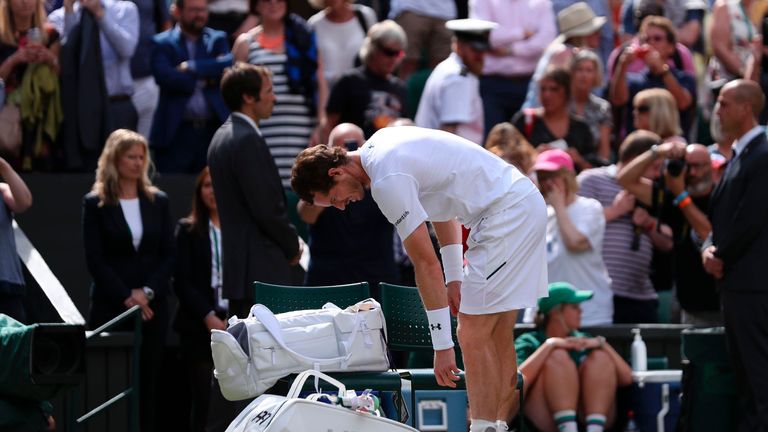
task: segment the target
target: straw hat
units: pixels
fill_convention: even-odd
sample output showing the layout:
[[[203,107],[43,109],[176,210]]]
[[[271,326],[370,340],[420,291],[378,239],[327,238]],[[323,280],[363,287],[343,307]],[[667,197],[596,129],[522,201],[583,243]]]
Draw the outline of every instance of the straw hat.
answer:
[[[589,35],[600,29],[608,20],[604,17],[597,17],[589,5],[584,2],[578,2],[560,11],[557,16],[557,21],[560,32],[558,39],[562,42],[572,37],[583,36]]]

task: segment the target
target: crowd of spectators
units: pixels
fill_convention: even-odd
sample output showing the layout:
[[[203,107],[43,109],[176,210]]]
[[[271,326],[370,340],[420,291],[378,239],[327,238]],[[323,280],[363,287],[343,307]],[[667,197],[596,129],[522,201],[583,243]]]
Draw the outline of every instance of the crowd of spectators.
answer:
[[[379,129],[408,123],[406,106],[421,104],[416,124],[456,133],[487,149],[535,179],[548,204],[547,253],[550,280],[594,292],[581,300],[582,324],[658,322],[659,290],[673,286],[683,323],[714,325],[723,323],[713,276],[703,267],[699,250],[713,229],[705,211],[732,154],[733,132],[719,127],[716,100],[725,83],[740,77],[768,87],[762,32],[768,22],[768,8],[756,0],[596,0],[584,2],[557,0],[381,1],[307,0],[318,12],[310,17],[296,14],[296,1],[277,0],[83,0],[0,0],[0,174],[8,184],[0,220],[7,231],[11,213],[25,208],[15,172],[96,172],[94,187],[84,200],[83,225],[88,266],[94,280],[90,324],[94,327],[135,304],[145,317],[144,365],[159,364],[151,355],[164,341],[169,314],[165,301],[174,285],[181,307],[176,323],[187,357],[190,382],[200,388],[209,378],[202,332],[224,327],[228,309],[244,312],[252,299],[222,287],[222,274],[237,272],[244,285],[254,275],[249,268],[261,252],[275,260],[259,272],[277,283],[296,283],[293,267],[304,247],[294,240],[284,201],[294,160],[301,149],[322,143],[354,150]],[[296,219],[310,225],[307,284],[413,281],[403,270],[402,246],[368,195],[344,213],[299,202]],[[158,173],[197,175],[192,213],[179,223],[174,247],[166,196],[150,183],[152,159]],[[447,25],[461,11],[492,24],[475,30]],[[141,389],[150,402],[156,368],[146,366]],[[16,297],[20,280],[1,275],[0,287]],[[437,68],[424,91],[416,71]],[[201,269],[202,289],[180,268]],[[241,264],[231,257],[251,249],[247,242],[259,243]],[[178,257],[175,279],[171,262],[174,248]],[[221,80],[229,73],[231,90],[225,91]],[[209,282],[215,295],[201,297]],[[254,228],[251,219],[273,223]],[[151,408],[144,409],[146,422],[152,422]],[[266,227],[279,225],[280,238]],[[196,403],[208,403],[207,392]]]

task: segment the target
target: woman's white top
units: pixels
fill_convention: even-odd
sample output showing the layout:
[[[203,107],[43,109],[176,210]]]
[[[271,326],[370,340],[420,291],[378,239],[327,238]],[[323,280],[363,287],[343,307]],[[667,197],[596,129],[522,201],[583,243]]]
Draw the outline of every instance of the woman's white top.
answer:
[[[120,199],[120,205],[125,219],[131,232],[132,240],[135,249],[138,250],[143,234],[143,227],[140,209],[140,205],[138,197],[133,199]]]

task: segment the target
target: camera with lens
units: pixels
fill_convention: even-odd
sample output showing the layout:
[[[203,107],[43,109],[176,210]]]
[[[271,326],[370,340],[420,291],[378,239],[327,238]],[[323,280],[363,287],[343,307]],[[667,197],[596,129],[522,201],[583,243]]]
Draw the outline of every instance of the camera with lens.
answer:
[[[684,170],[686,163],[684,159],[668,159],[666,162],[666,169],[670,176],[677,177],[681,175]]]

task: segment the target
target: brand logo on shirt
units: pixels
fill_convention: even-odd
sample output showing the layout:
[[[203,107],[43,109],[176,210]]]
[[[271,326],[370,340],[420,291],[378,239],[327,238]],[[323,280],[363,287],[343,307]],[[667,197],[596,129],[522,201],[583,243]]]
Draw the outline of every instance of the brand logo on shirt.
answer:
[[[432,331],[437,330],[442,330],[441,325],[440,323],[436,324],[430,324],[430,328]]]
[[[406,210],[395,222],[394,225],[397,226],[410,214],[410,212]]]

